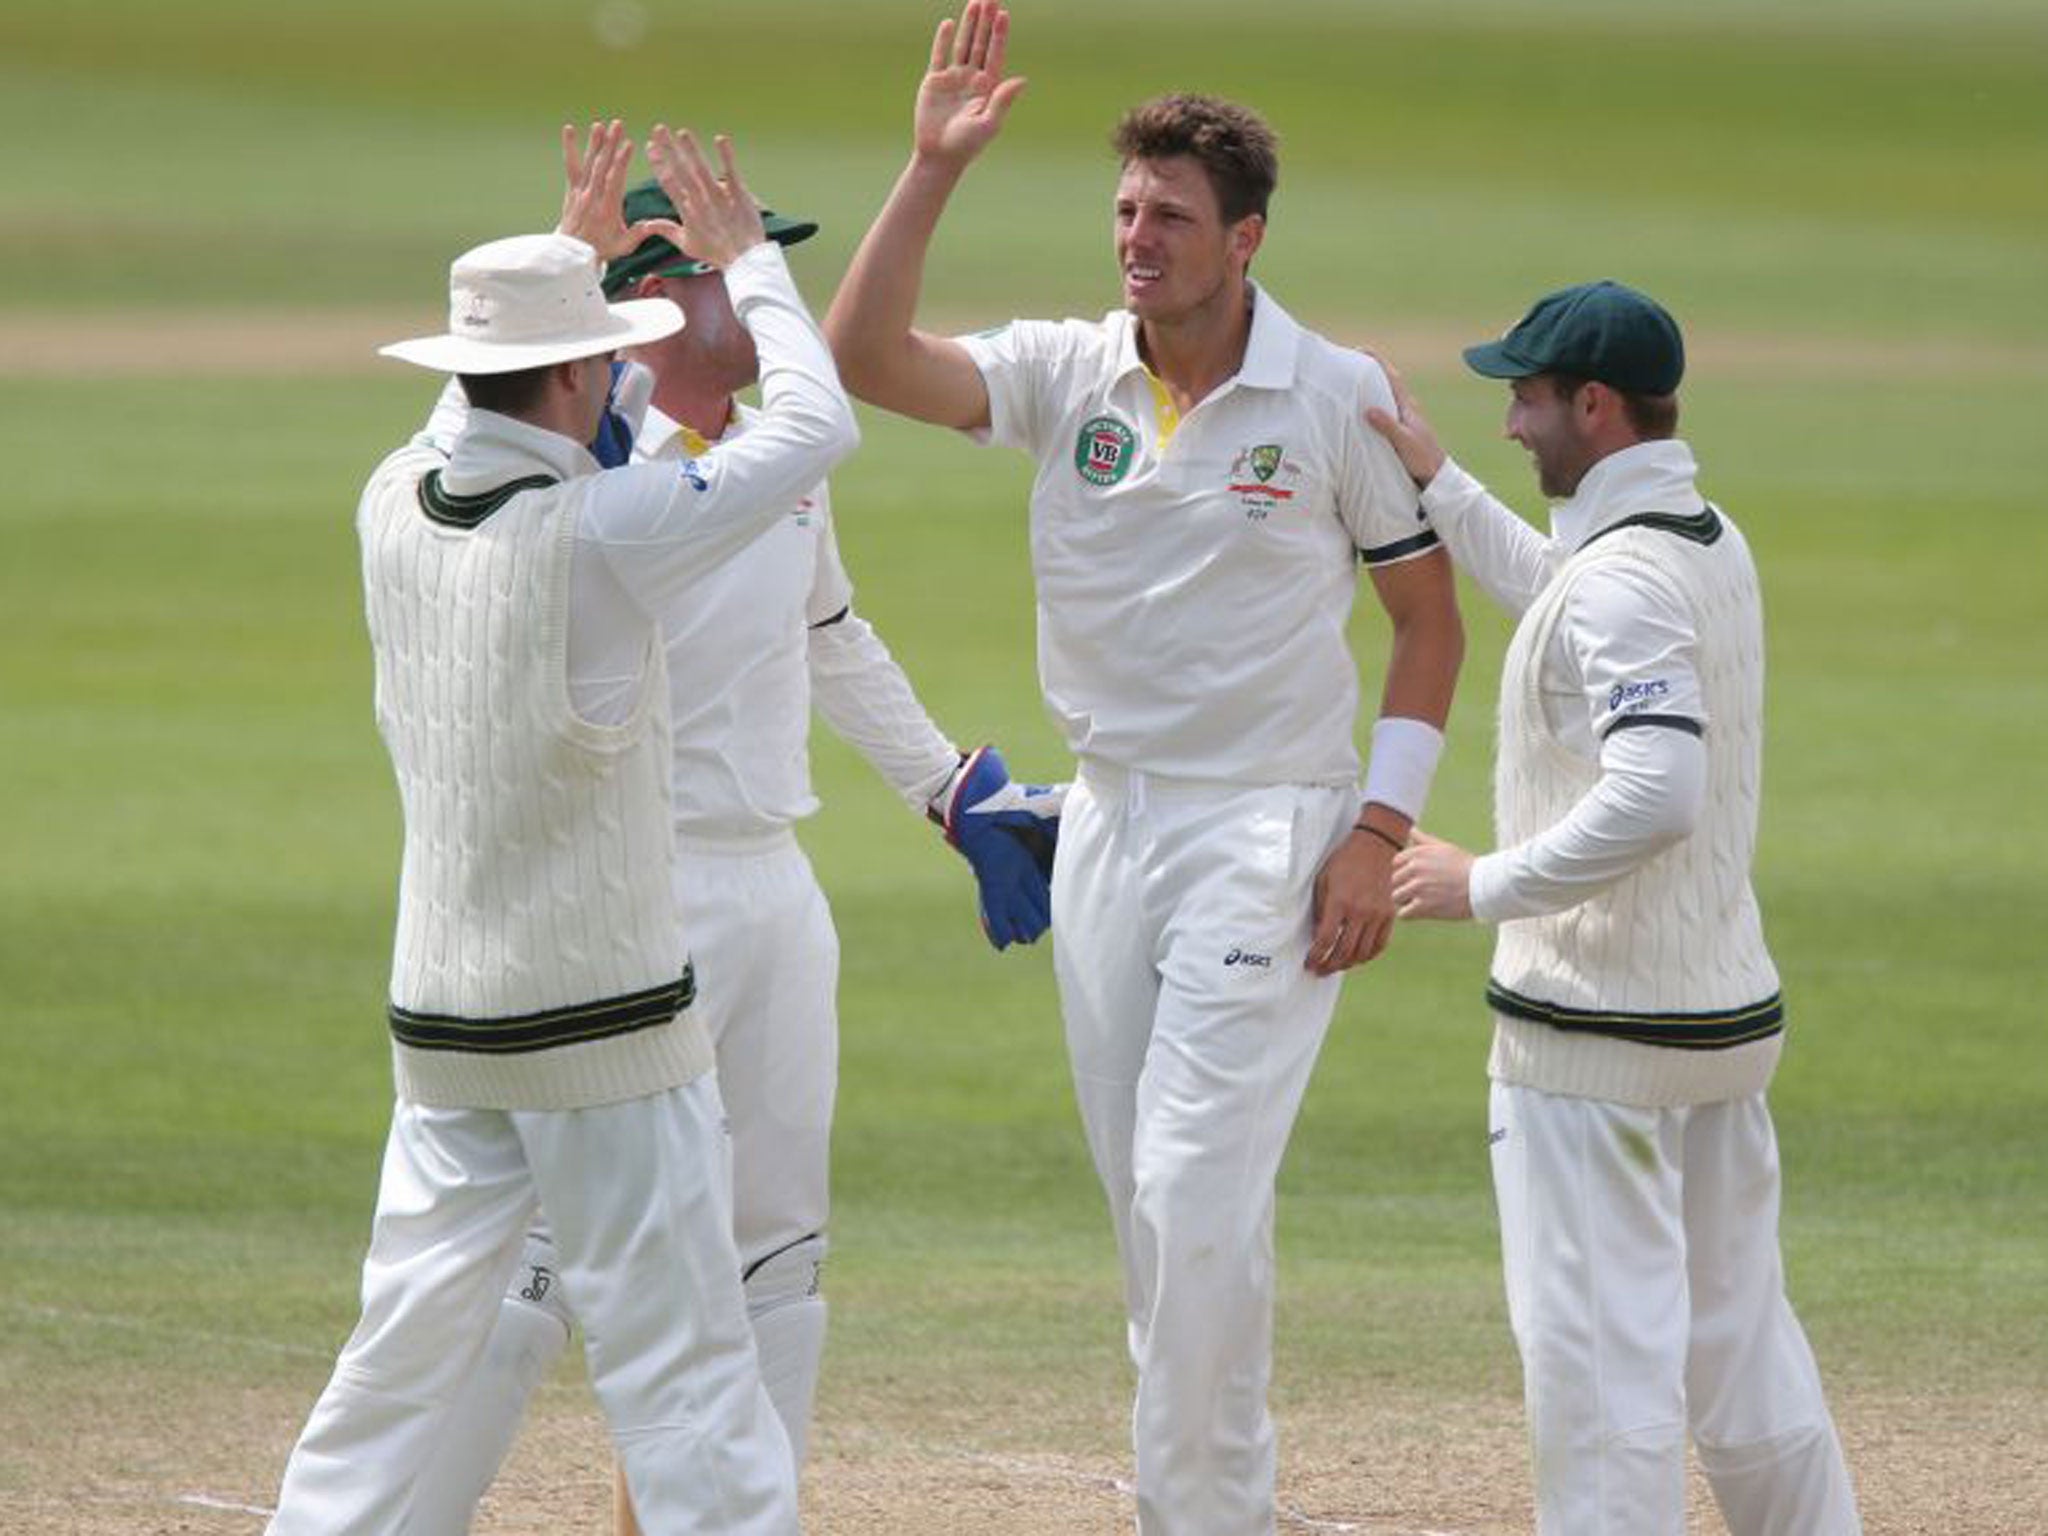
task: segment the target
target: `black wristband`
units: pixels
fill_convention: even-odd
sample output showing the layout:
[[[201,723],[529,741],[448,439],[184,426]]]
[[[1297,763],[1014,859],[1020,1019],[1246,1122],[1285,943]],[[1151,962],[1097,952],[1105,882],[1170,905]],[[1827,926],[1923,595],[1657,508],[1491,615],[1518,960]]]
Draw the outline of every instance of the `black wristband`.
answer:
[[[1361,819],[1354,824],[1354,830],[1364,832],[1380,840],[1397,852],[1401,851],[1406,847],[1405,843],[1384,830]]]

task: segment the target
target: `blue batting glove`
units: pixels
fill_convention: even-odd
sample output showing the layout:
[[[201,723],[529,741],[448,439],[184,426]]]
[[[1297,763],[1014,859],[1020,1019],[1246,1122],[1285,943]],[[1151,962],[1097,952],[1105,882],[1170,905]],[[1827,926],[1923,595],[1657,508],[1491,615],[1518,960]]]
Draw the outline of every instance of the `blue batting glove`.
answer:
[[[947,840],[967,858],[977,881],[981,923],[990,943],[1000,951],[1012,942],[1033,943],[1050,925],[1050,879],[1066,785],[1018,785],[1011,781],[1000,753],[986,745],[967,757],[948,785],[933,802],[930,814],[943,828]]]
[[[651,371],[643,366],[616,359],[611,365],[611,380],[605,407],[589,449],[602,469],[618,468],[630,462],[634,442],[651,398],[654,381]]]

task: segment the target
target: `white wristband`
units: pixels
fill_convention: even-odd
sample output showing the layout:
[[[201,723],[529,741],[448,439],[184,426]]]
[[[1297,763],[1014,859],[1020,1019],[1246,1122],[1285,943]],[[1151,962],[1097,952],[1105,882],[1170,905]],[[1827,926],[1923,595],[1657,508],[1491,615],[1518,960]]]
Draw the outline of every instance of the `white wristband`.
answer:
[[[1420,821],[1445,738],[1441,731],[1424,721],[1408,717],[1391,716],[1378,719],[1373,726],[1371,752],[1364,785],[1364,800],[1379,803],[1408,817],[1413,824]]]

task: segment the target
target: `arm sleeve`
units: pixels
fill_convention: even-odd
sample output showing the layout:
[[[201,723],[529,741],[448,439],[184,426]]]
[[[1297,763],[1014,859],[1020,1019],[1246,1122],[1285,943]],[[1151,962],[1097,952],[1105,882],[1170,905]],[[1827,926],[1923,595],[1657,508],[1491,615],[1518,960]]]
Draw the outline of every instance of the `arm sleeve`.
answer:
[[[1085,346],[1091,329],[1081,322],[1015,321],[986,332],[957,338],[982,373],[990,404],[990,426],[985,434],[971,433],[980,442],[1020,449],[1035,457],[1042,457],[1051,433],[1057,429],[1063,401],[1081,348]]]
[[[917,698],[905,673],[867,622],[851,609],[852,589],[840,560],[828,515],[821,532],[817,576],[809,606],[808,663],[814,705],[836,733],[866,759],[912,810],[920,812],[951,776],[960,761],[956,746],[939,730]]]
[[[858,443],[858,431],[823,337],[797,294],[779,246],[764,241],[732,264],[725,274],[735,310],[756,339],[762,367],[762,407],[752,427],[691,460],[636,463],[600,474],[588,505],[586,535],[603,548],[622,584],[649,613],[696,572],[726,559],[778,519]]]
[[[1492,923],[1564,911],[1596,895],[1690,833],[1706,790],[1706,752],[1702,738],[1675,728],[1616,731],[1600,747],[1600,777],[1564,818],[1528,842],[1480,857],[1473,865],[1468,889],[1476,919]]]
[[[1456,562],[1500,606],[1516,617],[1525,612],[1552,573],[1554,557],[1551,541],[1490,494],[1484,485],[1448,458],[1422,494],[1422,505]]]
[[[1520,845],[1484,856],[1475,862],[1469,886],[1475,918],[1495,922],[1567,910],[1629,874],[1691,833],[1706,795],[1706,713],[1695,667],[1696,641],[1690,610],[1675,587],[1646,563],[1632,560],[1596,564],[1574,579],[1558,631],[1563,658],[1544,657],[1541,665],[1574,673],[1574,687],[1562,707],[1582,711],[1581,720],[1564,722],[1567,741],[1584,731],[1597,746],[1598,779],[1561,820]]]
[[[1355,399],[1349,405],[1341,450],[1338,509],[1362,563],[1369,567],[1387,565],[1418,556],[1438,547],[1439,541],[1413,483],[1390,444],[1364,421],[1367,407],[1396,410],[1393,393],[1379,362],[1358,354],[1361,366]]]

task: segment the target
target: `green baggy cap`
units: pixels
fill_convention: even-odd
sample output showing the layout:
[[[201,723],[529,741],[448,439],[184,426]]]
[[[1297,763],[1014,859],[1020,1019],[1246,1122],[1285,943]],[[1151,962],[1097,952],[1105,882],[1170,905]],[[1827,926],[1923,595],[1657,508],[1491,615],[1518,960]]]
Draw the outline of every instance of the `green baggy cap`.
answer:
[[[1628,394],[1665,395],[1675,391],[1685,370],[1682,335],[1670,314],[1647,295],[1609,279],[1568,287],[1540,298],[1522,319],[1500,339],[1467,348],[1462,356],[1474,371],[1489,378],[1514,379],[1556,372],[1595,380]]]
[[[607,296],[616,296],[646,275],[677,277],[700,275],[716,269],[685,254],[667,239],[654,235],[606,269],[602,286]],[[628,226],[643,219],[678,219],[673,203],[655,180],[650,179],[628,188],[623,201],[623,215]],[[767,236],[785,246],[806,240],[817,232],[817,223],[785,217],[765,208],[760,210]]]

